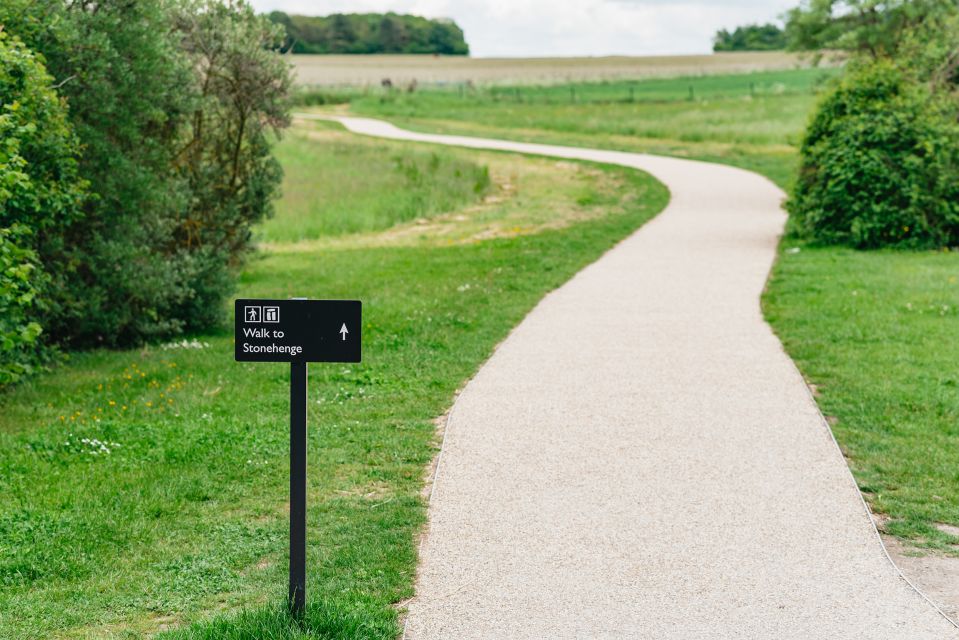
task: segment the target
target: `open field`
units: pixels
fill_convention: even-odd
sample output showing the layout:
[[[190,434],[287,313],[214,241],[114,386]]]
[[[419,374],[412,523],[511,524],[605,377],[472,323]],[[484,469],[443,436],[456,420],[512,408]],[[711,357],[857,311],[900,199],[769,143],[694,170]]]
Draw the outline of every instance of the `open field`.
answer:
[[[395,86],[407,86],[414,81],[421,85],[471,83],[475,85],[564,83],[570,82],[744,72],[802,67],[809,63],[799,54],[780,52],[730,52],[706,55],[629,57],[622,56],[573,58],[474,58],[461,56],[385,55],[292,55],[288,57],[294,66],[297,82],[302,85],[329,86],[378,87],[383,79],[390,79]]]
[[[288,366],[233,362],[232,336],[226,332],[138,350],[78,353],[67,363],[2,397],[0,420],[0,638],[137,638],[167,629],[169,638],[395,638],[399,604],[411,595],[416,535],[424,520],[423,474],[437,447],[435,419],[449,407],[454,394],[537,300],[659,211],[668,198],[664,188],[649,177],[629,171],[497,154],[467,154],[356,138],[319,124],[294,131],[279,151],[286,164],[315,162],[324,169],[322,187],[311,171],[289,171],[285,193],[315,193],[315,200],[279,203],[281,217],[295,211],[302,223],[293,243],[264,227],[260,233],[273,239],[243,272],[242,296],[359,297],[365,302],[363,365],[315,365],[310,369],[309,607],[303,627],[295,630],[278,610],[286,592]],[[352,213],[375,221],[357,228],[383,228],[382,203],[394,198],[394,179],[361,170],[374,157],[389,158],[410,152],[438,169],[422,173],[422,209],[436,214],[378,231],[353,233],[340,227],[341,211],[357,192],[367,192]],[[488,170],[490,185],[476,193],[473,177]],[[460,203],[445,211],[438,205],[452,192]],[[317,236],[332,228],[337,236]]]
[[[523,140],[665,154],[729,163],[763,173],[785,188],[794,176],[798,144],[819,90],[837,72],[833,69],[805,69],[633,81],[590,82],[556,86],[505,86],[466,91],[453,87],[420,90],[414,93],[348,91],[335,93],[336,100],[348,100],[353,113],[387,118],[412,129]]]

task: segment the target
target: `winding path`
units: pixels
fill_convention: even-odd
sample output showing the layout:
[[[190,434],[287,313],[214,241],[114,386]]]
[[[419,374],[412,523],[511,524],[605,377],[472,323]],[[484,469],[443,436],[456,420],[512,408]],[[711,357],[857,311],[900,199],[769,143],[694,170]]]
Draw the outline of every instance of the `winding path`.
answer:
[[[432,495],[415,600],[410,604],[406,635],[408,639],[633,638],[692,640],[709,638],[909,640],[959,638],[956,628],[901,576],[886,554],[848,468],[802,378],[761,315],[759,301],[784,223],[780,189],[756,174],[726,166],[639,154],[407,132],[382,121],[337,118],[357,134],[611,163],[646,170],[670,188],[671,202],[662,213],[542,301],[491,357],[458,398],[449,422]]]

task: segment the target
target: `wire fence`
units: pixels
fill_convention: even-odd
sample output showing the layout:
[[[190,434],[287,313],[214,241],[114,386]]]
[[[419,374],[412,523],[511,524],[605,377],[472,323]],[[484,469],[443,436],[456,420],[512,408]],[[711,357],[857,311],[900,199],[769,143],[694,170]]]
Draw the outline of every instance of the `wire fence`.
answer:
[[[457,99],[473,103],[497,103],[539,105],[561,105],[646,104],[738,99],[755,99],[818,93],[835,74],[833,70],[824,69],[815,74],[807,73],[792,77],[785,75],[780,79],[758,79],[747,76],[717,78],[713,76],[690,78],[545,85],[502,86],[498,85],[477,86],[470,82],[450,83],[393,83],[385,80],[378,85],[333,87],[328,86],[304,87],[299,90],[297,103],[310,105],[346,103],[358,98],[377,98],[384,102],[413,102],[432,99],[452,100]]]

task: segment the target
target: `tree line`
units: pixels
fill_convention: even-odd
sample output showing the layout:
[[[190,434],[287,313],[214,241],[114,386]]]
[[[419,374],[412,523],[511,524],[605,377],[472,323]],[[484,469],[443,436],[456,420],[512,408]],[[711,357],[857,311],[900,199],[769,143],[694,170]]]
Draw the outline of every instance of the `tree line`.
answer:
[[[392,13],[380,14],[335,14],[324,16],[289,15],[280,11],[274,11],[268,16],[271,21],[283,27],[286,33],[285,47],[295,53],[332,54],[424,54],[467,55],[469,51],[463,32],[451,19],[429,19],[418,16]]]
[[[99,0],[5,0],[0,5],[0,388],[42,365],[56,347],[121,346],[214,326],[221,320],[237,268],[250,246],[251,226],[269,214],[281,179],[281,169],[271,154],[271,142],[288,121],[287,95],[290,87],[289,67],[280,54],[283,31],[241,0],[139,0],[135,2],[103,2]]]
[[[763,25],[753,24],[738,27],[732,31],[721,29],[715,34],[713,48],[714,52],[743,51],[760,51],[783,50],[787,45],[786,33],[782,28],[771,22]]]

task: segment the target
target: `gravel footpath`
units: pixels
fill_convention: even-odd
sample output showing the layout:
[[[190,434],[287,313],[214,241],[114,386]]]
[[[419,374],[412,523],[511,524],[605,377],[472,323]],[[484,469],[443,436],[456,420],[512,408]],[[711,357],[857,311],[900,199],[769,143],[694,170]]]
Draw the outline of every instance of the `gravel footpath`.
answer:
[[[634,638],[692,640],[703,638],[909,640],[959,638],[956,628],[907,582],[888,558],[843,457],[799,373],[762,317],[759,301],[784,223],[781,190],[757,174],[721,165],[639,154],[407,132],[379,120],[338,118],[350,131],[382,137],[613,163],[647,171],[669,187],[672,201],[661,214],[540,302],[464,389],[451,414],[432,495],[415,600],[408,606],[407,639]]]

